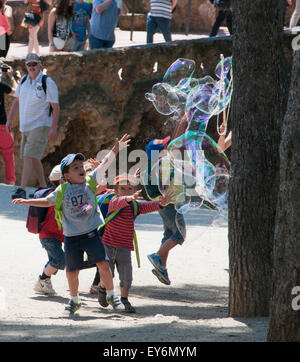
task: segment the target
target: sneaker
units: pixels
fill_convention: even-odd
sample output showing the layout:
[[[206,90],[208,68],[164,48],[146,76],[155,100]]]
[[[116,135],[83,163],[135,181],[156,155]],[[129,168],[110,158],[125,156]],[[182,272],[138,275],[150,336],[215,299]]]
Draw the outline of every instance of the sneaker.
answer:
[[[19,198],[23,198],[26,199],[26,192],[25,190],[21,188],[17,188],[14,192],[11,197],[13,199]]]
[[[71,299],[66,307],[65,306],[64,313],[62,314],[67,315],[74,315],[75,313],[75,312],[79,310],[81,306],[81,303],[76,303],[72,300]]]
[[[98,295],[98,286],[96,285],[91,285],[89,293],[92,294],[96,295],[97,293]]]
[[[158,279],[161,283],[168,285],[172,284],[171,283],[168,276],[167,269],[163,269],[165,270],[162,272],[156,269],[153,269],[152,272]]]
[[[107,296],[106,289],[105,289],[100,286],[99,285],[98,292],[98,300],[99,304],[103,307],[107,307],[109,305],[107,301]]]
[[[151,254],[150,254],[147,256],[149,260],[155,268],[162,272],[163,272],[163,269],[161,265],[161,257],[155,253]]]
[[[49,278],[42,280],[39,277],[35,285],[34,289],[35,291],[49,296],[53,296],[57,294],[56,293],[52,286],[51,279]]]
[[[121,297],[121,301],[125,307],[125,312],[130,313],[136,313],[136,310],[135,309],[128,300],[129,299],[125,299]]]
[[[125,308],[124,304],[120,301],[119,297],[118,297],[114,295],[110,296],[107,296],[106,300],[108,301],[106,302],[112,306],[114,310],[125,310]]]

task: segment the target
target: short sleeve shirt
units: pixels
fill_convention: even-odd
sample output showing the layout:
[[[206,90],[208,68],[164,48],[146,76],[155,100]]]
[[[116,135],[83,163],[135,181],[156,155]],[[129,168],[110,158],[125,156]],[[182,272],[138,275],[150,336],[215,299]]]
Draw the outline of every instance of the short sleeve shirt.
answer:
[[[110,41],[114,41],[115,39],[114,31],[116,26],[117,26],[120,12],[120,10],[114,0],[112,2],[102,13],[96,13],[95,8],[105,2],[107,0],[94,0],[93,4],[93,8],[91,20],[91,34],[98,39]]]
[[[43,74],[41,70],[36,79],[31,82],[29,74],[23,83],[20,82],[15,92],[14,96],[19,98],[19,108],[20,128],[20,132],[27,132],[39,127],[46,126],[51,127],[52,123],[52,114],[49,116],[49,111],[50,103],[59,103],[58,96],[58,90],[54,81],[50,77],[46,78],[47,90],[45,94],[42,85],[42,78]]]
[[[93,231],[104,222],[102,215],[97,205],[95,205],[95,194],[86,182],[79,184],[72,184],[68,183],[63,199],[62,206],[63,215],[62,220],[63,232],[66,237],[81,235]],[[53,193],[49,194],[46,198],[51,204],[55,204],[57,188]],[[79,207],[86,203],[91,207],[83,213]],[[89,174],[97,184],[97,180],[96,176],[97,172],[96,170]]]

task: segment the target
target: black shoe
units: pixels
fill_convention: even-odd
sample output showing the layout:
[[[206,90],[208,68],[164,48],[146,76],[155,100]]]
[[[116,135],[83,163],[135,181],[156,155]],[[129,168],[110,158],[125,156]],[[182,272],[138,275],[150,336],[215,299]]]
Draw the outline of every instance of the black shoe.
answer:
[[[25,190],[21,188],[17,188],[14,192],[11,197],[12,199],[21,198],[26,199],[26,192]]]
[[[125,307],[125,312],[130,313],[136,313],[136,310],[135,309],[128,300],[129,299],[125,298],[121,297],[121,301]]]
[[[81,303],[76,303],[72,300],[71,299],[66,307],[65,306],[64,313],[62,314],[66,315],[70,315],[68,316],[74,315],[76,311],[80,309],[81,305]]]
[[[98,292],[98,300],[99,304],[103,307],[108,307],[107,296],[106,289],[105,289],[100,286],[99,285]]]

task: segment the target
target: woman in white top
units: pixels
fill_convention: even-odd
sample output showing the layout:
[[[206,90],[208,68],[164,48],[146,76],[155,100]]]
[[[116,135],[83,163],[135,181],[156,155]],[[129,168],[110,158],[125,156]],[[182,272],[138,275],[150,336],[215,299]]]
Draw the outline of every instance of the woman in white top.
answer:
[[[72,35],[71,28],[74,10],[74,0],[56,0],[54,7],[51,11],[48,18],[48,29],[49,51],[52,52],[61,50],[65,51],[72,50],[67,48],[67,40],[72,39]],[[59,46],[61,42],[62,46]]]

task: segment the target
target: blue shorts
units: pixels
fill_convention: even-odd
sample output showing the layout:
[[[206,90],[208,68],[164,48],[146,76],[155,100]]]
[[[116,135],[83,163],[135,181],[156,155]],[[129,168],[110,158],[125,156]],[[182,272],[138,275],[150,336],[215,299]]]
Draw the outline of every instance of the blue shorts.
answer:
[[[177,212],[175,208],[174,204],[170,204],[158,211],[161,217],[163,222],[164,232],[162,243],[169,239],[173,241],[178,244],[182,244],[184,242],[186,235],[186,228],[185,221],[183,215]]]
[[[105,250],[97,231],[97,229],[88,233],[76,236],[70,237],[64,237],[64,245],[66,265],[66,271],[70,272],[83,269],[85,268],[84,257],[84,252],[86,252],[88,259],[89,264],[95,264],[102,261],[109,260],[105,252]]]
[[[54,237],[50,237],[48,238],[41,238],[40,241],[43,247],[46,251],[48,255],[48,259],[49,259],[44,268],[45,268],[50,264],[53,268],[57,269],[64,270],[65,266],[65,257],[64,252],[62,248],[62,244],[59,240]]]

